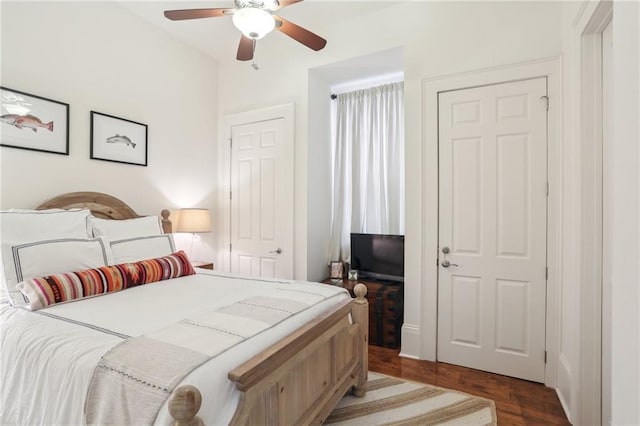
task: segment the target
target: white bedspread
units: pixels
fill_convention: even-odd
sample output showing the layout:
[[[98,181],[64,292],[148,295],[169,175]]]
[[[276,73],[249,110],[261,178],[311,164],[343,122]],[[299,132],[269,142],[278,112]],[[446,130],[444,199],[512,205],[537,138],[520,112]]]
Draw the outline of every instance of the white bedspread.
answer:
[[[197,275],[146,285],[107,295],[58,305],[36,312],[31,312],[0,304],[0,425],[85,425],[84,406],[88,385],[96,365],[104,353],[127,338],[152,333],[192,316],[234,303],[249,297],[267,296],[275,288],[292,289],[291,296],[315,293],[329,298],[217,356],[191,373],[182,383],[196,385],[203,392],[203,404],[199,413],[207,425],[228,424],[237,406],[239,394],[234,385],[227,377],[228,372],[321,313],[348,297],[344,289],[320,284],[285,281],[240,279],[234,276],[216,272],[199,270]],[[172,422],[165,404],[160,411],[156,424],[167,425]]]

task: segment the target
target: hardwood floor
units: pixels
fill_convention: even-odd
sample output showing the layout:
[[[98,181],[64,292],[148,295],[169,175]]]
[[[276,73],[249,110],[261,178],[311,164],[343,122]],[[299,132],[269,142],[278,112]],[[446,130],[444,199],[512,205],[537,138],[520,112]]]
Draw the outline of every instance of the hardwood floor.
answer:
[[[531,382],[449,364],[409,359],[398,357],[398,350],[369,346],[369,367],[371,371],[461,391],[474,395],[495,400],[498,425],[570,425],[565,415],[554,389],[548,388],[541,384]]]

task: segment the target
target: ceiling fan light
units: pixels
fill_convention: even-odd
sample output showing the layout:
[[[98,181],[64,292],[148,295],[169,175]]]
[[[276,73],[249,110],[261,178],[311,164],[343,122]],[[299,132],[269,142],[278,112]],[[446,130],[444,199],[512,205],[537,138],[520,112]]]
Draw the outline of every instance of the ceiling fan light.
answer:
[[[268,12],[262,9],[251,7],[247,7],[237,10],[233,15],[233,24],[247,37],[254,39],[261,39],[275,28],[275,21],[272,15]]]

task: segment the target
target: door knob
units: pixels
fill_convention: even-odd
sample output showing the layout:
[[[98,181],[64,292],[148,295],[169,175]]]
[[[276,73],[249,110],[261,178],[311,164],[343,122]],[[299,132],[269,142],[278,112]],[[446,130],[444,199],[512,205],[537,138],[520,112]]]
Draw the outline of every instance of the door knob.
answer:
[[[276,248],[278,249],[269,252],[269,253],[274,254],[280,254],[282,253],[282,249],[280,248]]]
[[[447,260],[443,260],[441,263],[442,267],[447,268],[449,268],[451,266],[459,266],[456,264],[449,263],[451,262]]]

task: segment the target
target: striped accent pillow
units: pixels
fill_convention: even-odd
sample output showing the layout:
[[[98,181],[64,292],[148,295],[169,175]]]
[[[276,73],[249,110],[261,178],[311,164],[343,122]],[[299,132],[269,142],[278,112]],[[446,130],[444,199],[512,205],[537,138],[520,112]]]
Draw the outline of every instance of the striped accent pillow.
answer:
[[[114,292],[141,285],[174,278],[196,274],[184,251],[180,251],[167,256],[131,263],[127,263],[76,272],[58,274],[28,279],[18,284],[18,288],[29,300],[29,306],[31,310],[37,310],[55,304],[81,298]]]

